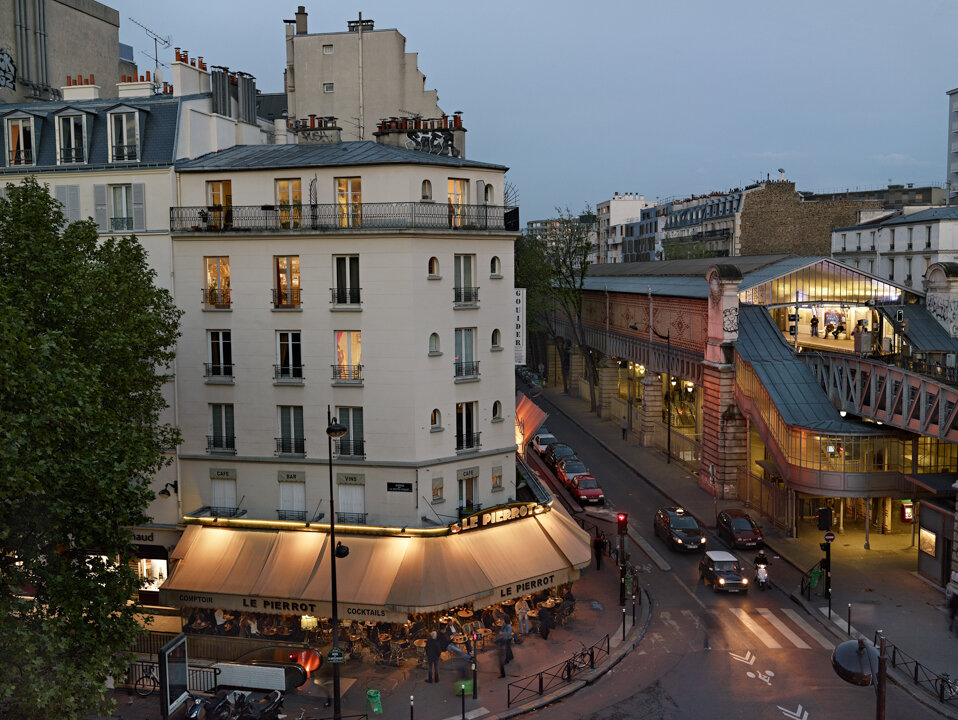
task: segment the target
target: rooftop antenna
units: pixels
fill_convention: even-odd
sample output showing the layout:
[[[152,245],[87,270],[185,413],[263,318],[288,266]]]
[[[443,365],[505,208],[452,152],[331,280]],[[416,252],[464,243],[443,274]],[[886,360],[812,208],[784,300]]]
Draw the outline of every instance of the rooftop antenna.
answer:
[[[420,119],[423,117],[421,113],[411,111],[403,108],[399,108],[399,112],[408,115],[412,118],[416,119]]]
[[[130,17],[129,20],[135,24],[141,27],[154,42],[154,66],[153,81],[154,87],[159,87],[162,83],[163,79],[160,67],[161,63],[158,58],[158,50],[161,45],[165,49],[170,47],[172,42],[172,37],[168,35],[164,37],[155,32],[134,18]],[[145,53],[149,57],[148,53]]]

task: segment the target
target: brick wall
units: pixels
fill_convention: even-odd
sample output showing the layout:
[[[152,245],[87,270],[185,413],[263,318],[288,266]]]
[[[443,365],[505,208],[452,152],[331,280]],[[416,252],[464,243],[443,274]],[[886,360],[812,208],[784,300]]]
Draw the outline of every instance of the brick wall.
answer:
[[[795,190],[795,184],[791,182],[768,182],[764,188],[746,194],[741,216],[740,255],[758,255],[787,252],[803,255],[831,255],[831,229],[835,227],[847,227],[857,223],[857,210],[868,208],[881,208],[881,202],[861,201],[825,201],[803,202]]]

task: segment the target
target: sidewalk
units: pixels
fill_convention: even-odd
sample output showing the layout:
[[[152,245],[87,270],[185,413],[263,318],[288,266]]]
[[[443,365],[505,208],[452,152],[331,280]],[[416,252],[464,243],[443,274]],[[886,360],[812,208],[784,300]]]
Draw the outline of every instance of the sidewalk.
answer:
[[[943,590],[917,575],[917,549],[911,546],[912,533],[884,534],[870,533],[870,550],[864,550],[864,532],[851,530],[838,535],[831,550],[832,576],[832,619],[827,621],[827,600],[813,595],[810,602],[802,597],[800,586],[792,589],[791,596],[829,629],[838,643],[847,640],[849,604],[851,609],[851,635],[873,640],[876,630],[882,630],[887,640],[935,673],[948,673],[953,678],[958,676],[958,639],[948,632],[948,617]],[[621,459],[640,477],[656,487],[675,504],[688,508],[704,527],[715,527],[715,502],[713,497],[698,486],[695,477],[677,462],[667,463],[663,452],[639,446],[635,436],[623,442],[618,421],[602,420],[589,411],[588,400],[564,395],[559,388],[546,388],[542,396],[607,450]],[[790,538],[753,512],[753,516],[762,527],[770,551],[803,573],[808,571],[824,556],[821,550],[822,534],[810,524],[800,538]],[[949,716],[958,718],[958,706],[942,704],[916,686],[908,674],[912,669],[893,668],[890,658],[887,664],[890,677],[920,700]],[[718,508],[745,507],[740,501],[718,500]]]

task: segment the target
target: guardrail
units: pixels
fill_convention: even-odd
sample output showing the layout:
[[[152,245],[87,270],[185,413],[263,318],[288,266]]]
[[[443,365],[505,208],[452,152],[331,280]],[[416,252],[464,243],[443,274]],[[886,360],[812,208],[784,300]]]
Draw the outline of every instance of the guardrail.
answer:
[[[219,669],[211,666],[191,666],[188,669],[187,684],[190,691],[209,693],[216,689]],[[152,673],[159,679],[158,663],[150,661],[135,661],[129,665],[123,677],[116,680],[116,686],[132,689],[137,681],[142,677],[147,677]]]
[[[886,652],[893,668],[900,668],[912,678],[913,683],[937,697],[940,702],[958,706],[958,681],[951,679],[949,673],[936,673],[903,651],[886,637],[885,642]],[[881,636],[880,632],[876,631],[873,643],[878,648]]]
[[[610,637],[607,633],[603,638],[588,648],[574,654],[565,660],[535,674],[510,683],[507,688],[507,707],[526,699],[536,696],[541,696],[553,687],[570,682],[582,673],[593,670],[602,657],[608,657],[610,653]]]

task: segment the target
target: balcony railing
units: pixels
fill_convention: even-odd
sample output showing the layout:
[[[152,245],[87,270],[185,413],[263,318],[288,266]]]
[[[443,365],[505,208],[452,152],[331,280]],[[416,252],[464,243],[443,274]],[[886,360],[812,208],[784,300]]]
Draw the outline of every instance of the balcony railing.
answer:
[[[298,308],[301,304],[301,289],[285,290],[272,289],[272,301],[274,308]]]
[[[361,288],[331,288],[331,303],[339,305],[356,305],[360,304]]]
[[[117,144],[113,146],[113,161],[133,161],[137,160],[137,148],[136,144]]]
[[[455,367],[455,378],[462,378],[479,377],[479,361],[458,361],[454,363]]]
[[[364,440],[353,440],[341,438],[335,441],[336,454],[340,457],[365,458],[365,445]]]
[[[82,147],[60,147],[60,161],[62,164],[75,163],[84,163],[84,153]]]
[[[133,217],[110,217],[110,229],[113,231],[133,231]]]
[[[207,378],[213,378],[232,379],[233,375],[233,364],[224,364],[204,363],[204,376]]]
[[[481,433],[474,433],[472,434],[457,434],[456,439],[456,448],[457,452],[476,450],[481,447],[480,440]]]
[[[229,308],[231,305],[231,291],[228,289],[203,289],[203,302],[205,306],[219,308]]]
[[[356,232],[364,230],[400,229],[519,231],[519,208],[511,206],[477,205],[456,206],[455,213],[450,214],[448,205],[441,203],[394,202],[390,203],[362,203],[360,212],[344,213],[339,204],[327,204],[284,206],[267,205],[257,206],[231,206],[232,216],[231,223],[208,223],[209,211],[207,206],[175,207],[171,209],[171,232],[255,232],[259,233],[300,231],[323,232]]]
[[[305,438],[299,438],[281,437],[275,438],[276,444],[276,453],[280,454],[305,455]]]
[[[278,509],[277,512],[278,520],[285,521],[302,522],[306,522],[307,511],[303,510],[288,510]]]
[[[365,525],[366,523],[367,513],[337,512],[336,515],[336,522],[339,523],[359,525]]]
[[[244,510],[238,507],[220,506],[207,506],[205,509],[211,516],[227,518],[238,517],[245,514]]]
[[[303,366],[301,365],[296,366],[288,365],[274,365],[274,380],[285,381],[301,381],[303,378]]]
[[[352,383],[361,384],[363,380],[363,374],[362,376],[363,367],[360,363],[355,365],[332,365],[332,380],[336,382],[345,383]]]
[[[460,505],[457,509],[458,515],[460,520],[473,514],[480,511],[482,508],[482,503],[476,503],[468,504]]]
[[[479,297],[479,287],[454,287],[454,302],[458,304],[473,304],[478,303]]]
[[[236,454],[235,436],[231,435],[227,436],[223,435],[209,435],[207,438],[207,451],[213,453]]]
[[[23,149],[19,150],[10,150],[8,154],[10,165],[24,165],[33,164],[33,154],[32,149]]]

